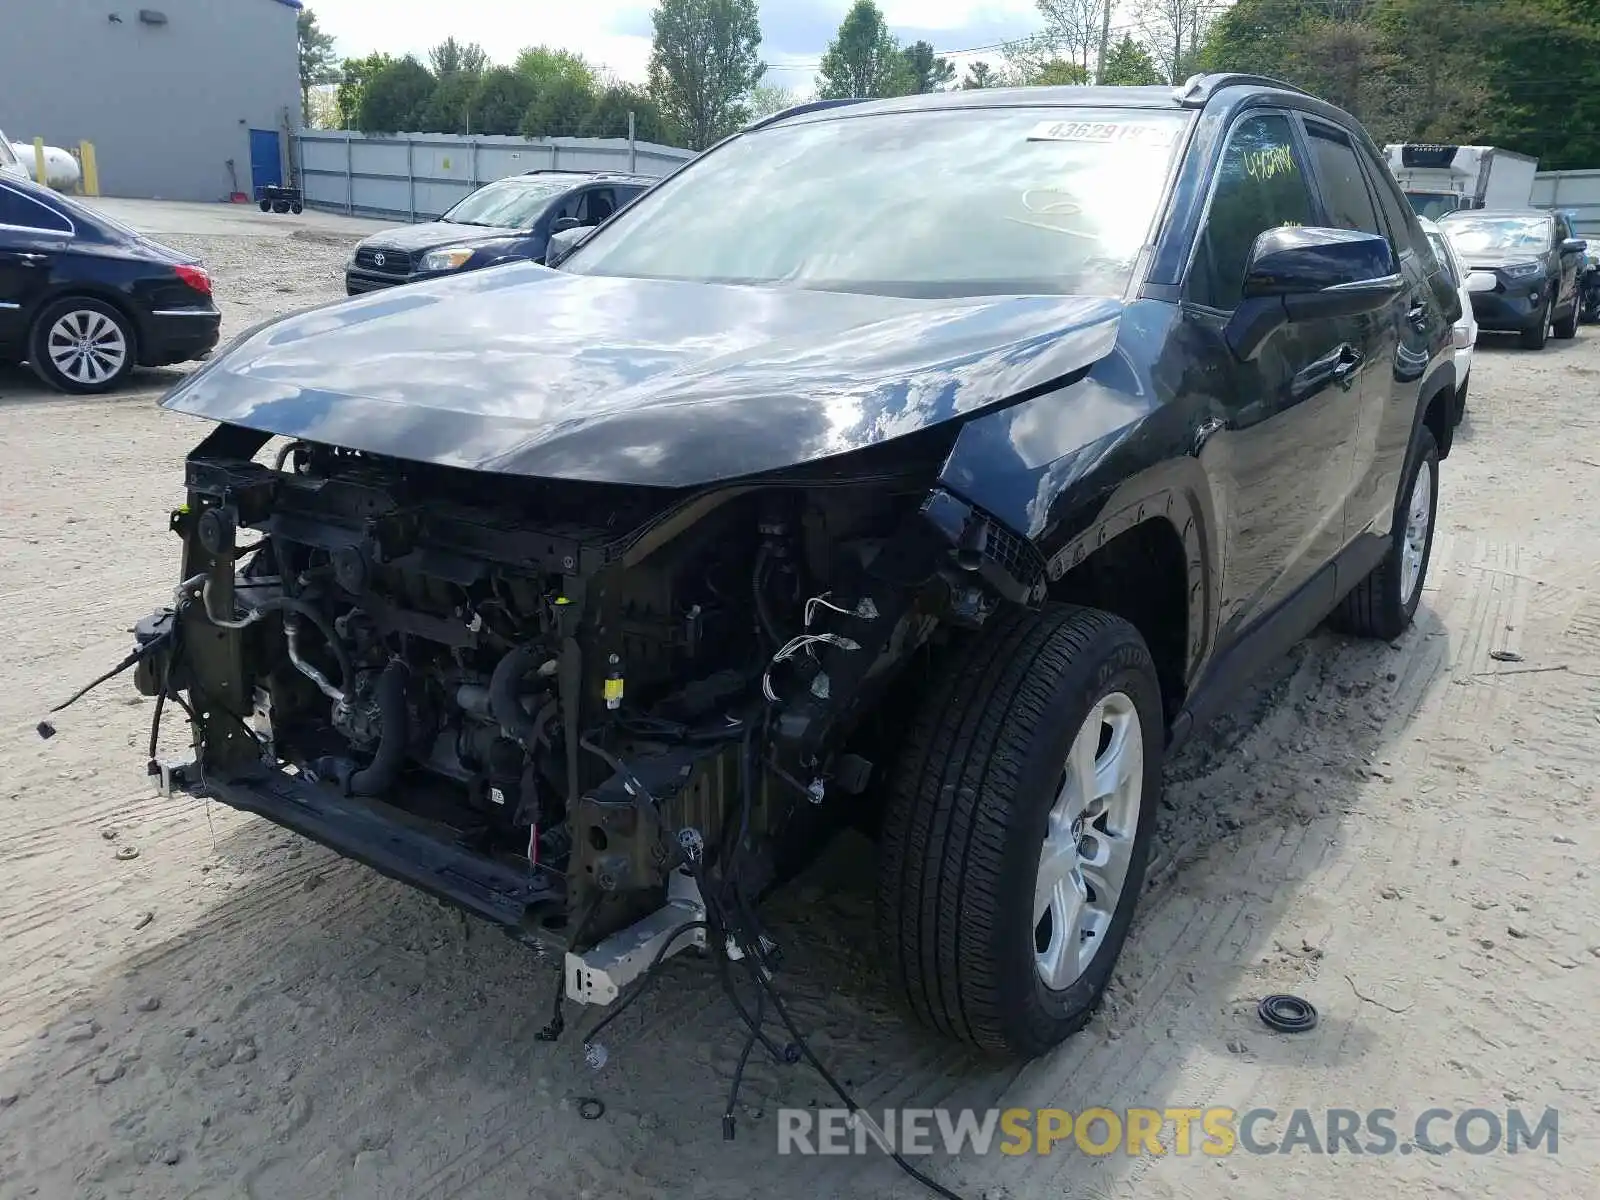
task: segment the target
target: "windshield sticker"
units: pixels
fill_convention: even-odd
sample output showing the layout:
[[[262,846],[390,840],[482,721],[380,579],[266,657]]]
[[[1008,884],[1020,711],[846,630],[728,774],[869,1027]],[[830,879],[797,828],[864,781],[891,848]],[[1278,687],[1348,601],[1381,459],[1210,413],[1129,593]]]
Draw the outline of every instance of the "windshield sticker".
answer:
[[[1172,146],[1177,138],[1178,128],[1170,122],[1132,123],[1124,122],[1068,121],[1047,121],[1038,123],[1027,136],[1029,141],[1051,141],[1114,144],[1131,144],[1137,146],[1164,148]]]

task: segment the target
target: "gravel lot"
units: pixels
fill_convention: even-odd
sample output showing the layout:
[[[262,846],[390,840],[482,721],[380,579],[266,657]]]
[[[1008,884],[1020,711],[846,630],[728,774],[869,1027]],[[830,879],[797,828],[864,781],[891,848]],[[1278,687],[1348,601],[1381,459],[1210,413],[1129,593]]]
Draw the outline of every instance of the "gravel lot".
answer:
[[[1316,634],[1171,764],[1158,871],[1106,1005],[1082,1036],[1025,1070],[979,1062],[904,1028],[886,1004],[870,937],[871,847],[847,837],[772,909],[791,964],[782,982],[815,1047],[869,1108],[937,1105],[1275,1108],[1397,1109],[1401,1131],[1425,1108],[1560,1111],[1560,1153],[1091,1157],[1062,1146],[1055,1154],[930,1161],[929,1170],[967,1197],[1386,1197],[1594,1196],[1600,1041],[1600,831],[1594,818],[1600,739],[1600,330],[1532,355],[1493,341],[1479,349],[1470,411],[1443,473],[1441,530],[1418,625],[1393,647]],[[752,1061],[737,1141],[723,1142],[718,1119],[741,1038],[704,965],[676,959],[662,987],[608,1031],[609,1066],[590,1072],[574,1034],[553,1047],[532,1038],[547,1016],[551,966],[483,926],[265,823],[213,805],[152,796],[142,773],[150,707],[119,682],[64,715],[52,742],[32,734],[41,710],[124,655],[132,622],[164,599],[175,579],[177,545],[164,525],[181,492],[181,459],[206,426],[154,406],[178,372],[144,373],[121,395],[77,401],[42,391],[25,372],[0,370],[0,587],[11,616],[0,689],[0,1197],[713,1197],[923,1194],[884,1160],[777,1158],[775,1109],[826,1101],[809,1072]],[[265,317],[337,297],[346,248],[370,227],[326,217],[268,217],[218,207],[120,204],[118,215],[208,260],[231,336]],[[1254,1019],[1255,999],[1276,990],[1304,994],[1322,1009],[1319,1028],[1295,1038],[1271,1034]],[[606,1102],[601,1121],[578,1118],[583,1096]]]

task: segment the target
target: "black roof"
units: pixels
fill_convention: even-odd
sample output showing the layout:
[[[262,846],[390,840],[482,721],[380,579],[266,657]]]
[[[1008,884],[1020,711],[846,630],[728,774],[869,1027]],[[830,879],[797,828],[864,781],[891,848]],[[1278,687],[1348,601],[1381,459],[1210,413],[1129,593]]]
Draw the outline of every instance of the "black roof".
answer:
[[[1298,87],[1269,77],[1235,73],[1194,75],[1183,84],[1128,87],[1068,86],[968,89],[877,99],[816,101],[794,106],[752,124],[749,130],[791,120],[826,119],[832,110],[848,106],[852,115],[897,112],[995,107],[1084,107],[1153,109],[1202,108],[1218,93],[1226,89],[1240,88],[1258,92],[1284,92],[1304,97],[1309,95]]]

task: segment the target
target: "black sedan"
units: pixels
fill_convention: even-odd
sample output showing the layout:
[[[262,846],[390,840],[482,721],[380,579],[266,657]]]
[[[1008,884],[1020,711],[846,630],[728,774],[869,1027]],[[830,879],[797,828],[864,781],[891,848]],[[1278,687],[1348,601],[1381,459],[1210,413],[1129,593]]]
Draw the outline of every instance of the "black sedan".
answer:
[[[1574,237],[1569,219],[1565,213],[1531,210],[1470,210],[1448,214],[1438,221],[1468,271],[1467,284],[1477,322],[1481,330],[1519,333],[1526,349],[1542,349],[1551,331],[1558,339],[1576,336],[1580,305],[1578,283],[1588,242]]]
[[[46,383],[62,391],[82,394],[104,392],[120,384],[135,366],[160,366],[205,357],[218,342],[221,316],[212,299],[211,279],[197,259],[162,245],[84,205],[33,183],[7,179],[0,183],[0,363],[26,360]]]
[[[597,226],[633,199],[653,181],[639,177],[586,172],[542,170],[499,180],[474,191],[435,222],[400,227],[373,235],[359,244],[346,267],[347,293],[354,295],[377,289],[525,259],[542,263],[550,234],[566,228]]]

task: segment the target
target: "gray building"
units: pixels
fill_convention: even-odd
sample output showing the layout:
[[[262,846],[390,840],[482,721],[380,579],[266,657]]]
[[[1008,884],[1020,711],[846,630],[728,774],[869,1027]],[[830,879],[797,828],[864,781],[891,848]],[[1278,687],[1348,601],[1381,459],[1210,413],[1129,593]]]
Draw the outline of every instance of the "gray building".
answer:
[[[86,139],[95,146],[102,194],[117,196],[213,201],[227,198],[235,189],[251,195],[256,184],[283,181],[292,129],[301,123],[296,23],[300,0],[9,0],[0,5],[0,129],[19,142],[43,136],[47,143],[71,149]]]

